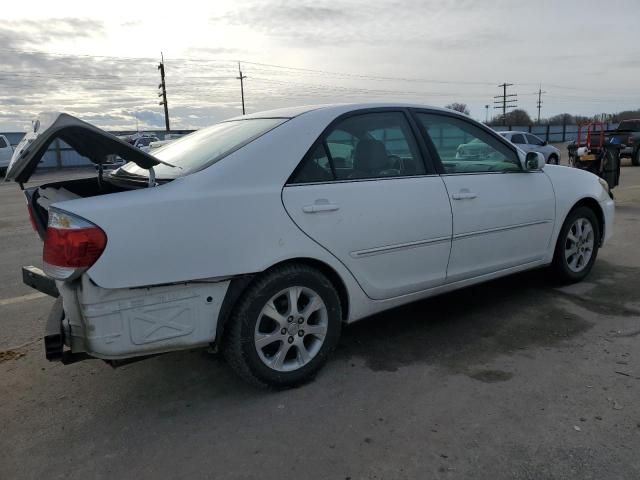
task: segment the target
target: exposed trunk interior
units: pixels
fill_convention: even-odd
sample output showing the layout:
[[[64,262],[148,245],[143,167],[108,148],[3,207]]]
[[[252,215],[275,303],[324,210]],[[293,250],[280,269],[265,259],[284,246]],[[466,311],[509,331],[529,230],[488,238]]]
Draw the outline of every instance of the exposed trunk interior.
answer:
[[[79,198],[85,198],[103,195],[125,191],[139,187],[129,186],[118,186],[105,180],[101,180],[97,177],[61,181],[45,184],[38,186],[25,189],[25,194],[34,223],[40,237],[43,238],[45,233],[48,221],[48,212],[52,203]]]

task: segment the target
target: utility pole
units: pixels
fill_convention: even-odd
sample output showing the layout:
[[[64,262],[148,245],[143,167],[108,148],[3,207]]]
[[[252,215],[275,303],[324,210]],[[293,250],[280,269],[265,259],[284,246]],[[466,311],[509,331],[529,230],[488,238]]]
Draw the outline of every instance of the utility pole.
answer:
[[[503,95],[494,96],[494,98],[502,100],[494,100],[494,109],[502,109],[502,121],[504,127],[506,124],[506,114],[508,108],[515,108],[517,100],[517,94],[507,94],[507,87],[514,85],[506,82],[497,86],[503,89]]]
[[[168,107],[166,89],[165,76],[164,61],[162,51],[161,54],[161,61],[158,66],[158,70],[160,70],[161,82],[158,87],[161,91],[158,94],[159,97],[162,97],[162,101],[158,103],[164,106],[165,121],[166,131],[170,133],[170,125]]]
[[[542,99],[541,101],[542,94],[548,93],[546,91],[542,91],[541,88],[541,84],[538,93],[538,99],[537,106],[538,112],[537,123],[540,124],[541,116],[541,111]]]
[[[239,76],[235,78],[240,80],[241,91],[242,105],[242,114],[245,115],[245,104],[244,99],[243,80],[248,77],[243,75],[241,69],[240,62],[238,62],[238,64]]]
[[[488,124],[488,118],[489,106],[487,103],[485,106],[486,113],[485,116],[485,124]]]

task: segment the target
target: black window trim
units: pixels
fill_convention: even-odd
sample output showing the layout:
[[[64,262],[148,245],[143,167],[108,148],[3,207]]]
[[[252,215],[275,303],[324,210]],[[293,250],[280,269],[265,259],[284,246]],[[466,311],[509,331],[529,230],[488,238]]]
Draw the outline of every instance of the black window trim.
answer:
[[[423,139],[428,148],[437,170],[438,174],[442,176],[467,175],[490,174],[500,174],[521,173],[526,171],[522,167],[517,147],[504,137],[495,131],[480,122],[476,122],[461,114],[456,114],[452,112],[426,108],[411,107],[409,110],[411,115],[414,119],[414,122],[420,131],[420,135]],[[464,122],[481,129],[498,141],[502,143],[512,151],[518,161],[519,171],[498,171],[476,172],[458,172],[454,173],[446,172],[439,154],[428,133],[417,117],[420,113],[453,118]]]
[[[322,132],[303,156],[294,170],[287,180],[284,186],[294,186],[357,182],[366,181],[373,181],[416,178],[423,177],[430,177],[439,175],[431,156],[424,143],[415,120],[412,116],[409,108],[405,107],[373,107],[371,108],[358,109],[343,113],[332,120]],[[338,179],[335,173],[335,169],[332,158],[326,144],[326,139],[329,133],[331,133],[336,125],[342,121],[351,117],[375,113],[389,113],[392,112],[401,113],[406,120],[418,151],[419,159],[417,159],[423,163],[426,174],[354,179]],[[294,182],[293,180],[309,157],[315,152],[315,150],[321,143],[327,154],[334,179],[329,181],[313,182]]]

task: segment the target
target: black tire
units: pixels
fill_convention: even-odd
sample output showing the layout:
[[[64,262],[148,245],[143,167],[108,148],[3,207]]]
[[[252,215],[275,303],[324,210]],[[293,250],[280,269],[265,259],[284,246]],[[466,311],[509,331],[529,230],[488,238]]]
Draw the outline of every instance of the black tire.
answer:
[[[319,271],[306,265],[292,264],[275,268],[263,274],[253,281],[236,304],[226,326],[222,345],[222,352],[228,364],[246,381],[257,386],[267,386],[279,388],[297,386],[313,378],[324,364],[337,345],[341,333],[342,315],[340,299],[332,283]],[[265,319],[261,314],[262,310],[270,300],[284,290],[291,287],[303,287],[311,290],[321,298],[326,308],[326,335],[317,353],[304,365],[291,371],[283,372],[270,367],[261,359],[254,341],[257,321]],[[280,345],[285,346],[284,338]]]
[[[548,163],[554,164],[557,165],[559,164],[559,159],[557,155],[553,154],[549,156]]]
[[[2,167],[1,169],[0,167],[0,177],[5,177],[6,175],[7,168]]]
[[[636,149],[635,153],[632,158],[632,165],[635,166],[640,166],[640,148]]]
[[[596,259],[600,242],[600,228],[598,220],[593,210],[589,207],[581,206],[571,211],[567,217],[563,225],[558,238],[551,267],[554,274],[554,278],[559,282],[565,284],[575,283],[583,280],[590,272]],[[572,242],[568,237],[570,232],[575,222],[579,219],[583,219],[590,223],[593,233],[593,248],[591,256],[588,261],[578,272],[571,269],[565,255],[565,248]]]

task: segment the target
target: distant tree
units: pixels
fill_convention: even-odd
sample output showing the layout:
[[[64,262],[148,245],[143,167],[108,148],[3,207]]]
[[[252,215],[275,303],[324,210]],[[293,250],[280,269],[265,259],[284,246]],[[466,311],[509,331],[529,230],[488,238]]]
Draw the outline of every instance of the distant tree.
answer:
[[[616,123],[627,119],[635,119],[640,118],[640,109],[635,109],[637,110],[628,110],[617,113],[612,115],[611,121]]]
[[[546,123],[553,125],[574,124],[575,120],[574,116],[568,113],[562,113],[549,118]]]
[[[467,105],[463,103],[454,102],[445,106],[445,108],[446,108],[468,115],[470,114],[470,111]]]
[[[534,122],[526,111],[522,109],[515,109],[515,110],[508,112],[506,116],[506,123],[509,125],[515,125],[519,126],[530,125]]]

